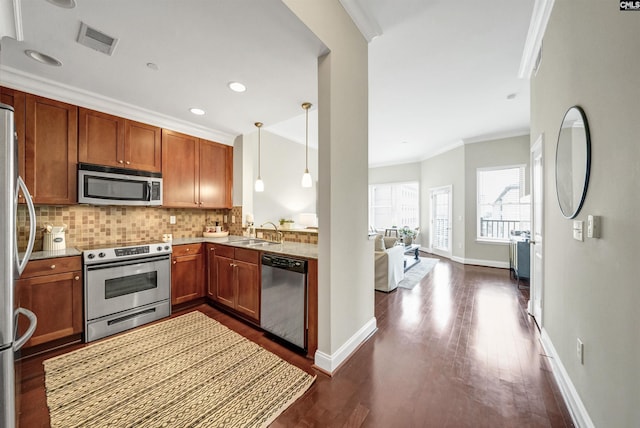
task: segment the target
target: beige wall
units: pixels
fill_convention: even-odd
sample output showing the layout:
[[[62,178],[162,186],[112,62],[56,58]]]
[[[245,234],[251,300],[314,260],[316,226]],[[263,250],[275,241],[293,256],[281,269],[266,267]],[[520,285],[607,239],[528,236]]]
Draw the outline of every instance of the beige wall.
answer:
[[[395,183],[420,181],[421,177],[421,162],[416,162],[414,163],[409,163],[390,166],[371,168],[369,170],[369,184],[374,184]]]
[[[319,351],[324,355],[339,360],[341,354],[350,352],[356,337],[368,328],[375,328],[373,274],[373,243],[367,238],[368,224],[368,62],[366,42],[338,0],[311,2],[304,0],[285,0],[285,4],[309,27],[328,48],[331,52],[319,58],[318,78],[319,147],[318,199],[319,243]]]
[[[470,260],[482,260],[503,262],[508,262],[508,244],[487,243],[477,242],[477,168],[511,166],[527,164],[526,175],[527,188],[529,181],[530,148],[528,135],[515,137],[507,138],[497,140],[465,145],[465,226],[466,230],[465,259]],[[524,192],[528,194],[528,189]]]
[[[452,223],[453,234],[452,239],[452,256],[459,259],[464,258],[465,250],[465,229],[464,225],[465,183],[464,177],[465,157],[464,145],[424,161],[421,166],[421,198],[422,202],[420,214],[424,232],[421,237],[421,244],[424,248],[429,246],[430,232],[430,190],[437,187],[452,185],[453,214]]]
[[[640,350],[638,329],[640,325],[640,289],[637,270],[639,225],[634,213],[640,212],[640,122],[637,117],[640,106],[640,13],[619,11],[617,2],[556,0],[545,35],[541,67],[531,82],[531,143],[544,133],[544,222],[544,262],[543,329],[551,340],[560,360],[595,426],[600,427],[640,427]],[[561,215],[555,196],[554,158],[557,134],[565,111],[576,103],[584,108],[591,129],[592,145],[591,177],[584,206],[576,219],[585,220],[588,214],[602,215],[602,237],[581,242],[572,239],[572,222]],[[576,340],[579,336],[584,344],[584,365],[576,358]]]
[[[252,173],[246,177],[250,186],[246,186],[251,200],[252,211],[245,209],[246,213],[252,212],[256,226],[269,221],[277,224],[280,218],[292,219],[297,222],[299,213],[316,213],[318,162],[318,149],[309,148],[309,168],[314,184],[312,188],[303,188],[300,183],[305,167],[305,146],[262,129],[261,134],[261,174],[265,187],[264,192],[258,193],[254,191],[254,184],[257,177],[257,131],[244,136],[245,160],[247,164],[247,170]]]

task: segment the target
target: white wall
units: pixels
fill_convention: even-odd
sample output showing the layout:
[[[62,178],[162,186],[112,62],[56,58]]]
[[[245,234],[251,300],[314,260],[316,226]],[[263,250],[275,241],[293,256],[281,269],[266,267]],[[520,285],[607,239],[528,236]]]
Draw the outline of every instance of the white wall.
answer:
[[[619,11],[617,2],[556,0],[544,38],[541,67],[531,81],[531,143],[542,133],[545,141],[544,250],[543,338],[547,334],[557,353],[552,361],[561,364],[594,425],[598,427],[640,427],[640,345],[638,329],[640,325],[640,287],[638,283],[638,239],[640,228],[635,214],[640,212],[640,122],[637,117],[640,106],[640,17],[639,12]],[[558,131],[564,114],[569,107],[576,104],[584,108],[591,131],[592,153],[591,177],[584,206],[576,219],[585,221],[588,214],[602,215],[602,237],[581,242],[572,239],[572,222],[561,215],[555,195],[554,158]],[[584,342],[584,365],[579,362],[576,356],[576,338]]]
[[[367,336],[375,331],[373,272],[373,242],[368,240],[368,70],[367,43],[338,0],[325,0],[318,2],[303,0],[284,0],[285,4],[310,28],[328,48],[331,52],[319,58],[318,76],[319,151],[318,213],[319,221],[319,349],[315,359],[316,365],[332,372]]]
[[[298,220],[298,213],[316,213],[318,165],[318,150],[309,147],[309,169],[315,185],[311,188],[303,188],[300,183],[305,167],[305,146],[264,130],[261,130],[261,174],[265,187],[264,192],[255,192],[253,187],[258,173],[258,165],[257,132],[251,133],[244,136],[244,150],[248,173],[245,178],[248,184],[246,188],[252,203],[244,205],[243,214],[252,213],[254,217],[254,223],[259,226],[268,220],[277,224],[280,218]]]

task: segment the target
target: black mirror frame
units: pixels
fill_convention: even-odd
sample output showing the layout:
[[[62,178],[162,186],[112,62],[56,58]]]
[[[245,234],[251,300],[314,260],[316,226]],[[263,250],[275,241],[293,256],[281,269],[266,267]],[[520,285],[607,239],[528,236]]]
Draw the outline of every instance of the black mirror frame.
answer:
[[[591,157],[591,148],[590,131],[586,115],[583,109],[577,105],[572,105],[565,113],[559,129],[556,147],[555,169],[556,189],[556,196],[558,201],[558,205],[563,216],[568,219],[572,219],[576,217],[580,211],[585,201],[590,177]],[[586,144],[586,168],[582,192],[579,203],[572,213],[567,214],[563,211],[558,192],[558,149],[560,141],[560,138],[564,123],[567,116],[572,109],[576,109],[579,113],[583,121],[584,125]]]

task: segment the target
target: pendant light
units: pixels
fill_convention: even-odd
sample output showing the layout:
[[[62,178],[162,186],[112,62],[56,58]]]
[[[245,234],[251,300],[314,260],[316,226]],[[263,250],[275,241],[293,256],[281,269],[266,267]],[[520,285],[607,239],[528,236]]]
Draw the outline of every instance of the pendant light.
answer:
[[[302,187],[307,188],[312,187],[312,178],[309,172],[308,165],[308,117],[309,110],[312,105],[311,103],[306,102],[302,104],[302,106],[306,113],[306,135],[305,140],[306,158],[305,171],[302,177],[301,183]]]
[[[261,162],[261,135],[260,131],[263,124],[260,122],[256,122],[255,125],[258,129],[258,176],[254,188],[256,192],[264,192],[264,183],[261,177],[260,160]]]

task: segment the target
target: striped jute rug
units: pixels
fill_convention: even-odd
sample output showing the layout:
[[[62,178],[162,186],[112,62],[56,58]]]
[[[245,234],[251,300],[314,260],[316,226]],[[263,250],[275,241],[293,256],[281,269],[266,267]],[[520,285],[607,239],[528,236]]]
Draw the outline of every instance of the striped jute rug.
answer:
[[[316,378],[312,376],[199,312],[193,312],[188,314],[130,332],[45,361],[45,385],[52,427],[265,427],[307,390]]]

